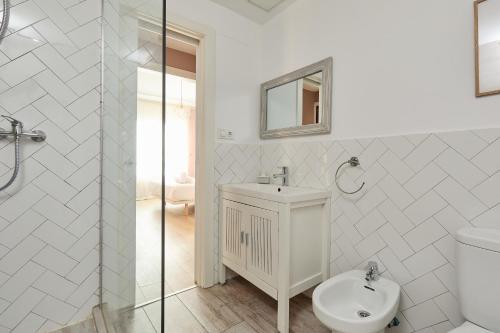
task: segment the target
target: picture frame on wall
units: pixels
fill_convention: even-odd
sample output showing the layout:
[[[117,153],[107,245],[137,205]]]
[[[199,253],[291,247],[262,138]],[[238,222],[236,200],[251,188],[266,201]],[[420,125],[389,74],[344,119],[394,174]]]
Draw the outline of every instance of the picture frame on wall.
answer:
[[[480,97],[500,94],[500,0],[476,0],[474,3],[474,24],[475,46],[475,85],[476,97]]]

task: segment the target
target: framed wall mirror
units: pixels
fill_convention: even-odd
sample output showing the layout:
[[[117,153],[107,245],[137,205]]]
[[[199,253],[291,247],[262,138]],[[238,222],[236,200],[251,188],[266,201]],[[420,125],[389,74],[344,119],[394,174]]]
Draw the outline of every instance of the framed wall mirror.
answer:
[[[265,139],[318,134],[326,134],[331,132],[332,75],[333,59],[329,58],[267,82],[261,84],[261,117],[260,132],[261,138]]]
[[[474,2],[475,29],[475,33],[476,85],[476,97],[500,94],[500,0],[478,0]]]

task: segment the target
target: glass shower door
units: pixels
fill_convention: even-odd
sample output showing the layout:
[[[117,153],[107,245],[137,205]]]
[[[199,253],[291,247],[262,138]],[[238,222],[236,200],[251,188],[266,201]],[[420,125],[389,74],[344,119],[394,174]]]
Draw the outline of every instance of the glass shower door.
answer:
[[[101,305],[108,332],[161,332],[162,248],[162,222],[163,208],[161,203],[162,175],[162,141],[156,146],[146,147],[141,144],[141,132],[162,137],[162,110],[163,106],[162,79],[156,89],[159,93],[154,97],[156,106],[149,111],[161,122],[138,125],[142,108],[140,73],[145,70],[156,70],[162,76],[164,54],[162,44],[163,0],[103,0],[103,19],[102,117],[101,122],[102,149],[101,212]],[[145,181],[153,189],[150,194],[158,198],[148,203],[148,214],[142,214],[138,209],[138,190],[143,186]],[[137,157],[145,155],[160,156],[159,163],[151,166],[146,178],[141,176],[144,172]],[[150,30],[153,24],[160,27],[156,32]],[[151,228],[144,232],[143,225],[147,225]]]

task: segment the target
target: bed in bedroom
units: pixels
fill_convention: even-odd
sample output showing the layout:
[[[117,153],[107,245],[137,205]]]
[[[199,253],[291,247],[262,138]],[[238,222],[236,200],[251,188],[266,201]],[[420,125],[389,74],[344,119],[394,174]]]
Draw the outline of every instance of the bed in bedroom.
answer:
[[[195,199],[195,178],[186,176],[188,177],[182,178],[176,178],[175,182],[169,183],[165,185],[165,196],[166,202],[173,205],[184,204],[184,212],[187,216],[189,212],[188,208],[189,204],[194,203]]]

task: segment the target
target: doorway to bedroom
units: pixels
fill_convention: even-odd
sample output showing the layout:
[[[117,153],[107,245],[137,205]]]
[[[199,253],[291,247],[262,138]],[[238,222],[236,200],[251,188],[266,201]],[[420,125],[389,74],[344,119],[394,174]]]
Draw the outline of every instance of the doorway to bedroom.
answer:
[[[164,133],[165,166],[162,170],[161,146],[162,142],[162,93],[161,60],[156,55],[161,55],[161,42],[146,32],[141,38],[148,53],[142,56],[151,59],[138,69],[137,126],[137,138],[136,229],[136,305],[155,301],[161,293],[161,268],[157,264],[161,259],[161,211],[162,171],[165,176],[165,251],[164,255],[165,275],[164,280],[165,296],[195,286],[195,190],[196,144],[196,41],[183,35],[171,33],[167,35],[165,98],[165,129]]]

